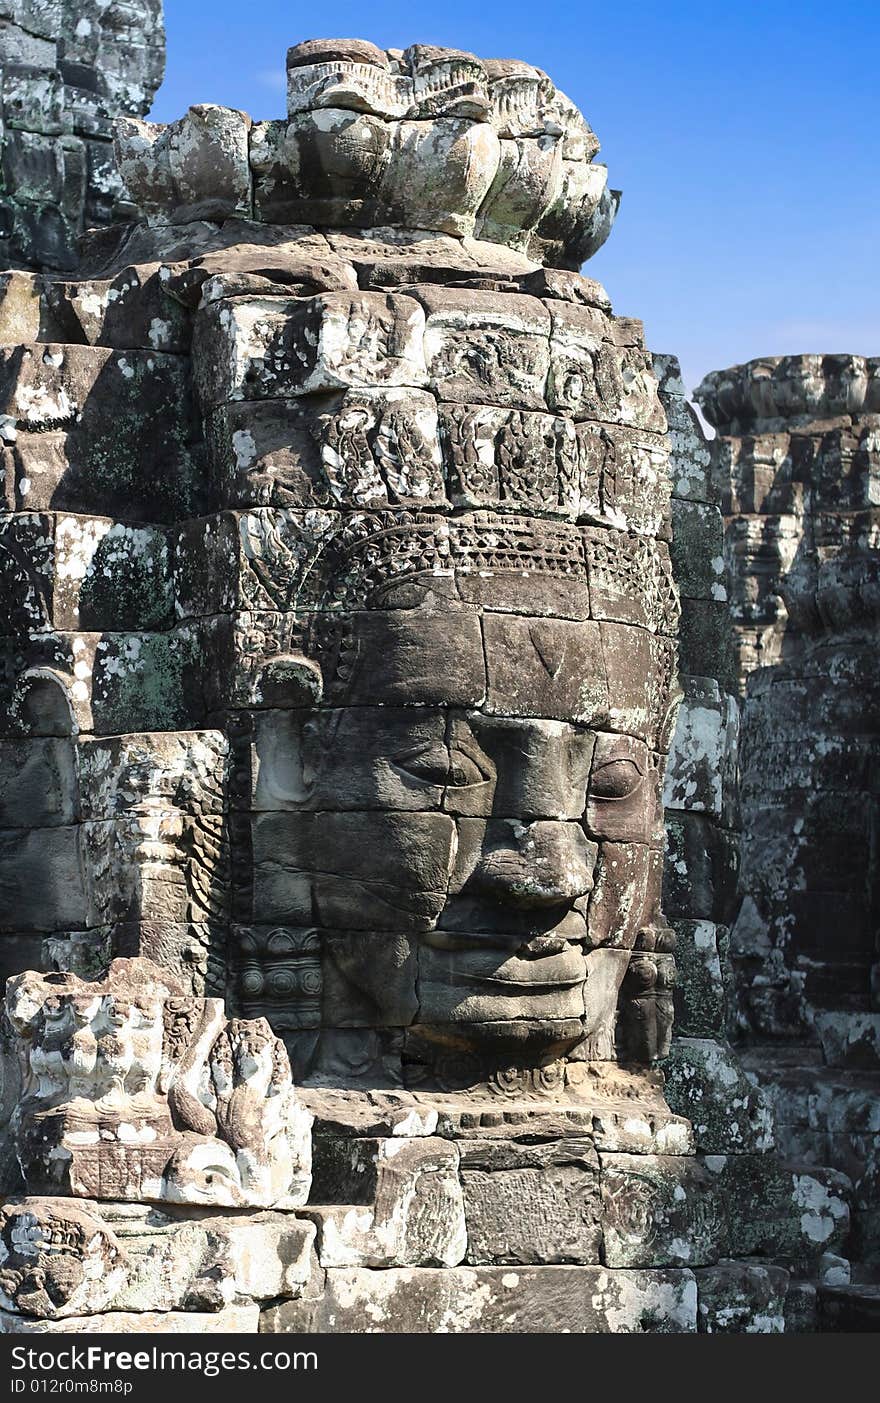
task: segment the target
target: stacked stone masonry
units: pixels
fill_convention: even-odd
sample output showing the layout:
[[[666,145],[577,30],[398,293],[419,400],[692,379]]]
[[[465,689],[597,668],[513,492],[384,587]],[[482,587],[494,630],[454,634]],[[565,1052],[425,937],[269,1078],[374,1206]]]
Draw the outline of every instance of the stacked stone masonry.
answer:
[[[603,288],[574,270],[607,236],[616,207],[587,122],[536,68],[422,46],[386,53],[363,41],[313,41],[290,51],[288,120],[261,124],[228,109],[201,106],[168,128],[127,120],[117,126],[117,164],[144,218],[86,238],[76,274],[6,273],[0,297],[0,408],[6,509],[0,521],[4,714],[0,873],[10,1066],[3,1091],[12,1125],[0,1275],[4,1330],[777,1331],[844,1239],[850,1216],[839,1175],[795,1170],[775,1157],[768,1109],[728,1046],[726,963],[736,866],[734,667],[725,651],[721,521],[703,442],[672,361],[649,356],[639,322],[615,316]]]
[[[835,1328],[844,1328],[851,1306],[855,1322],[870,1317],[870,1309],[851,1292],[875,1292],[880,1264],[877,1230],[880,1115],[877,911],[877,584],[880,565],[876,523],[880,397],[879,360],[854,356],[794,356],[753,362],[708,376],[696,394],[717,435],[712,445],[712,470],[722,498],[737,680],[744,693],[740,761],[743,840],[741,870],[731,935],[737,1029],[749,1074],[771,1097],[780,1148],[810,1167],[828,1166],[851,1181],[852,1229],[842,1261],[830,1263],[828,1309]]]
[[[165,41],[161,0],[0,0],[0,263],[5,268],[72,270],[77,262],[76,241],[83,229],[112,222],[131,208],[117,171],[112,144],[113,120],[121,115],[143,116],[148,110],[165,68]]]

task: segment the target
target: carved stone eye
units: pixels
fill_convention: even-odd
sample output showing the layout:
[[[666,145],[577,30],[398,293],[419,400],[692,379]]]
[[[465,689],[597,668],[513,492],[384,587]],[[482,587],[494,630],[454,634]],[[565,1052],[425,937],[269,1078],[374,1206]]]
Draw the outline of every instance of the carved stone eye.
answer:
[[[473,759],[457,747],[448,748],[442,744],[428,746],[400,756],[393,762],[398,770],[407,775],[429,784],[448,787],[465,787],[485,782],[488,777]]]
[[[618,800],[626,798],[633,794],[642,782],[643,776],[635,762],[627,758],[618,758],[601,765],[593,774],[590,785],[590,797],[605,800]]]

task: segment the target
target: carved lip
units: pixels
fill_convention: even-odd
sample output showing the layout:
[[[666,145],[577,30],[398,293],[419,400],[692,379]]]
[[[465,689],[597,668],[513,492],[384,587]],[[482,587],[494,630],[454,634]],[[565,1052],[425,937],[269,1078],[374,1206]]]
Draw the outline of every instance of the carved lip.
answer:
[[[561,953],[574,946],[579,947],[586,935],[586,922],[579,912],[571,910],[550,930],[535,933],[498,930],[481,930],[439,927],[424,934],[422,941],[431,949],[450,954],[458,952],[481,951],[507,952],[508,957],[516,957],[523,961],[544,959]]]
[[[533,994],[542,990],[561,989],[583,985],[585,978],[584,956],[580,947],[565,941],[561,949],[524,957],[521,952],[507,954],[485,944],[451,950],[432,946],[430,960],[421,973],[426,984],[441,983],[448,987],[466,987],[484,994],[502,996],[514,994],[521,988]]]

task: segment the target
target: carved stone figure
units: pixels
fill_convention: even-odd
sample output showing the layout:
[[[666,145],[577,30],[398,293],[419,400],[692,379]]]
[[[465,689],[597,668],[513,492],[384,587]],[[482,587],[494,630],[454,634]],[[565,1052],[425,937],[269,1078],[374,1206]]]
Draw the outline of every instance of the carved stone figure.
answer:
[[[22,1064],[22,1096],[14,1116],[18,1156],[28,1192],[100,1199],[234,1206],[296,1207],[308,1197],[311,1156],[311,1117],[294,1096],[286,1052],[264,1020],[226,1020],[221,1001],[194,999],[177,981],[148,961],[117,959],[102,983],[85,983],[74,976],[25,974],[9,982],[5,1011],[15,1033]]]
[[[17,651],[11,661],[10,711],[19,734],[67,739],[77,786],[72,826],[52,835],[66,887],[46,932],[51,960],[89,973],[110,955],[144,954],[168,964],[198,992],[224,992],[243,1016],[265,1016],[286,1040],[298,1079],[345,1086],[494,1087],[512,1071],[519,1089],[566,1084],[566,1063],[651,1063],[669,1047],[672,937],[658,909],[663,824],[658,792],[674,719],[677,600],[670,567],[665,418],[639,323],[614,317],[603,289],[573,271],[607,234],[616,205],[587,123],[539,70],[421,46],[388,54],[362,42],[316,41],[290,50],[290,116],[262,125],[226,108],[198,107],[168,129],[125,120],[117,128],[118,165],[147,222],[92,241],[80,283],[34,285],[41,356],[8,352],[6,405],[21,485],[35,431],[47,464],[42,403],[65,432],[57,479],[27,480],[29,513],[12,516],[5,554]],[[204,777],[226,743],[230,745],[227,798]],[[101,508],[118,527],[85,515],[102,473]],[[110,483],[102,444],[133,484]],[[182,750],[149,732],[181,732]],[[142,487],[159,473],[162,499]],[[188,353],[194,398],[180,369]],[[80,480],[69,466],[82,445]]]
[[[127,1278],[127,1258],[111,1230],[70,1199],[43,1198],[7,1203],[0,1212],[0,1304],[4,1309],[38,1317],[55,1319],[106,1309]]]

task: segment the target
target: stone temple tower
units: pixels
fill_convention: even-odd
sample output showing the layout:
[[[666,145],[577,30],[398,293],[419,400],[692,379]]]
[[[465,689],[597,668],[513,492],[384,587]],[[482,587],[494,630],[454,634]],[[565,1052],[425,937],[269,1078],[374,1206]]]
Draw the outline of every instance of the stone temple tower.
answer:
[[[787,1274],[751,1212],[774,1165],[763,1128],[725,1154],[699,1154],[691,1120],[669,1108],[659,1065],[670,1050],[676,939],[661,910],[662,783],[679,701],[675,651],[680,609],[671,566],[667,421],[640,323],[614,315],[604,289],[576,271],[608,235],[617,205],[588,122],[537,68],[424,45],[386,52],[364,41],[324,40],[290,50],[287,117],[257,124],[240,111],[202,105],[166,128],[130,119],[117,124],[118,169],[142,217],[88,237],[75,278],[9,277],[1,306],[0,401],[7,506],[2,543],[6,795],[0,853],[9,988],[6,1017],[21,1079],[13,1125],[20,1192],[0,1226],[15,1267],[0,1277],[7,1329],[141,1313],[127,1328],[250,1330],[692,1331],[781,1319]],[[101,1291],[71,1268],[50,1298],[33,1284],[61,1219],[70,1250],[105,1254]],[[182,1224],[198,1248],[176,1256]]]

